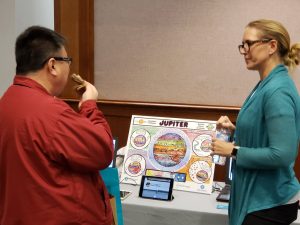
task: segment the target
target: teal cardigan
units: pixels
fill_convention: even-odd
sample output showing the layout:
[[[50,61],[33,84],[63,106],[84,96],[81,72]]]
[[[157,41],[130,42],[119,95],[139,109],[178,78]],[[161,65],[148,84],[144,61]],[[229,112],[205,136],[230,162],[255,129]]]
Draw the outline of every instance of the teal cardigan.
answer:
[[[297,156],[300,131],[300,100],[298,92],[284,65],[277,65],[265,79],[258,83],[244,103],[240,111],[237,119],[235,135],[235,142],[240,148],[233,166],[234,171],[229,209],[229,215],[230,225],[241,225],[247,213],[273,207],[287,203],[300,190],[300,186],[293,169]]]

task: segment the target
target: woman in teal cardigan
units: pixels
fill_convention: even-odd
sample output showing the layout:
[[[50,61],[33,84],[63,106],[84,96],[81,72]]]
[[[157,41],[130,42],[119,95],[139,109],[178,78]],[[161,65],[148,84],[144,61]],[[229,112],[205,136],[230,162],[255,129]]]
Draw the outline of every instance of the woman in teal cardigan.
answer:
[[[300,187],[293,168],[298,152],[298,147],[300,136],[300,98],[294,83],[290,77],[286,66],[291,69],[298,65],[300,60],[300,42],[290,47],[290,35],[280,23],[270,20],[258,20],[249,23],[245,29],[242,45],[239,46],[239,51],[244,57],[247,69],[259,71],[260,80],[244,103],[239,113],[235,127],[227,116],[221,116],[217,123],[218,128],[230,129],[234,135],[234,143],[227,143],[217,139],[213,139],[211,148],[214,154],[234,157],[234,172],[229,209],[229,217],[230,225],[271,225],[290,224],[297,218],[297,214],[300,195]]]

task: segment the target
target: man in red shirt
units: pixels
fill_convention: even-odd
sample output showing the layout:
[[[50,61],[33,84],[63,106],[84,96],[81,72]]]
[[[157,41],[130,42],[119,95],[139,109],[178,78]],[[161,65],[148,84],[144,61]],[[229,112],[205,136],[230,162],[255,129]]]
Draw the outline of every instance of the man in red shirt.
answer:
[[[112,138],[110,128],[101,111],[97,109],[96,101],[98,97],[98,92],[92,84],[85,82],[85,90],[79,104],[79,113],[74,112],[65,102],[55,97],[61,93],[67,82],[72,59],[68,57],[65,47],[65,39],[59,34],[47,28],[33,26],[24,31],[17,39],[15,49],[17,68],[13,84],[9,87],[0,100],[0,225],[111,225],[113,219],[108,193],[98,171],[107,167],[112,160],[113,151]]]

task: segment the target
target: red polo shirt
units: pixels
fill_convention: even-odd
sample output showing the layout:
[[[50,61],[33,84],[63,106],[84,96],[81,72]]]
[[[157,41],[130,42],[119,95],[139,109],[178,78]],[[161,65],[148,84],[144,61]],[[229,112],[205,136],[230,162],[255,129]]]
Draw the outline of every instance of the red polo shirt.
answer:
[[[89,100],[83,103],[78,114],[61,100],[52,96],[38,83],[28,78],[21,76],[16,76],[13,84],[0,99],[0,225],[7,225],[110,225],[112,221],[112,214],[107,191],[101,178],[98,174],[99,170],[107,167],[112,159],[113,151],[111,131],[102,113],[97,108],[95,101]]]

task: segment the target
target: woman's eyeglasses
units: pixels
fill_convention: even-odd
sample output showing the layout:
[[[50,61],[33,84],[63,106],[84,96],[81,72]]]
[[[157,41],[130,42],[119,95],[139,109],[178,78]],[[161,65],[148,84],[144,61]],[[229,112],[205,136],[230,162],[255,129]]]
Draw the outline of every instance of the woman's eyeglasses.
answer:
[[[238,46],[238,47],[240,54],[245,54],[249,52],[250,51],[250,47],[255,44],[258,43],[267,43],[273,39],[259,39],[261,40],[256,40],[250,41],[252,40],[247,40],[242,43],[243,44]]]

